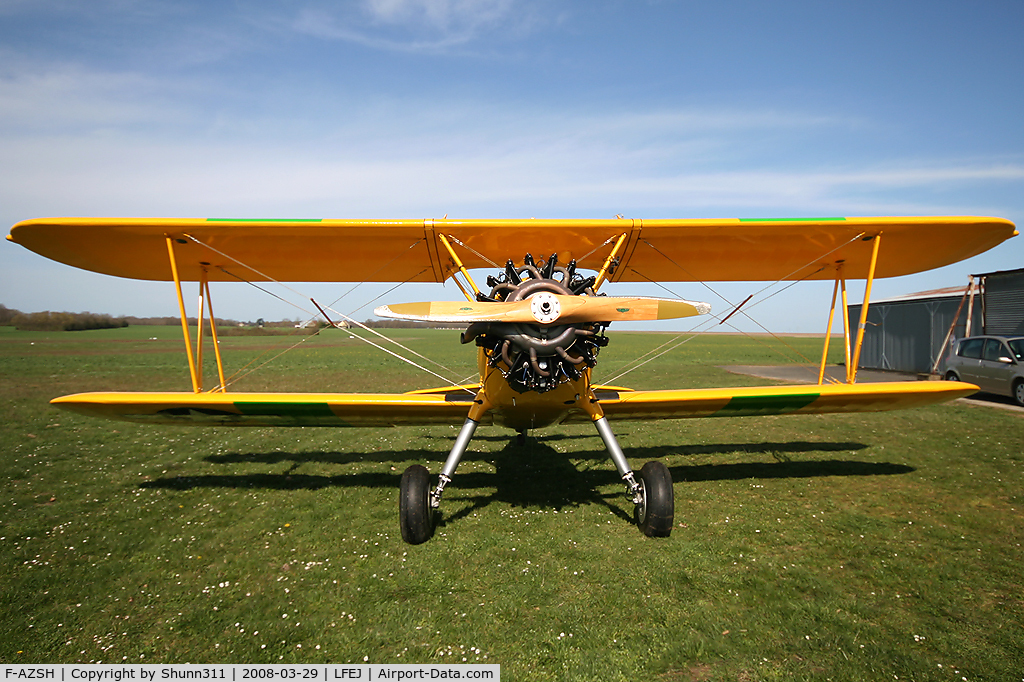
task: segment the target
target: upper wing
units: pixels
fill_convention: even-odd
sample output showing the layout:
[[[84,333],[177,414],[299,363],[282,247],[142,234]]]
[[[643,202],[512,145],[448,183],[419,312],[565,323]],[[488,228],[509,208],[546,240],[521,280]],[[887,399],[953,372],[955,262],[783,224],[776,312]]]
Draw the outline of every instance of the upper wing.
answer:
[[[556,252],[562,264],[577,258],[579,267],[597,270],[622,236],[626,237],[612,281],[724,281],[833,279],[832,265],[842,260],[846,278],[866,278],[872,247],[871,236],[882,235],[875,277],[899,276],[944,266],[983,252],[1017,234],[1013,223],[996,217],[952,217],[677,220],[612,219],[608,220],[266,220],[95,218],[44,218],[15,224],[7,238],[51,259],[88,270],[135,279],[172,280],[166,241],[171,236],[181,279],[197,281],[205,268],[211,281],[253,280],[306,281],[445,281],[455,268],[438,236],[449,237],[467,268],[493,268],[528,252],[542,259]]]

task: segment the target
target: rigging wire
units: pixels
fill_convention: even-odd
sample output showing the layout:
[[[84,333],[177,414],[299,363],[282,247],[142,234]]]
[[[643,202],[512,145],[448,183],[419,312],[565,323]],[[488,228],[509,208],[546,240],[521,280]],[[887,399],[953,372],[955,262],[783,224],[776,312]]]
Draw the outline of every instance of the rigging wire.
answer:
[[[727,303],[733,310],[723,318],[712,314],[713,318],[719,320],[719,324],[725,324],[733,330],[763,345],[774,352],[779,353],[780,349],[776,348],[727,321],[733,314],[739,310],[739,306],[734,306],[728,299],[703,282],[705,286]],[[788,358],[807,363],[814,364],[814,361],[804,355],[799,351],[795,349],[788,343],[749,315],[744,312],[744,316],[750,320],[792,353]],[[629,269],[633,272],[678,298],[678,294],[662,284],[653,280],[632,268]],[[752,308],[763,301],[756,301],[747,308]]]
[[[747,318],[784,346],[798,358],[809,364],[815,364],[814,362],[752,317],[746,311],[741,309],[748,300],[765,292],[821,258],[826,257],[863,237],[865,233],[861,232],[857,235],[804,265],[796,269],[752,294],[740,306],[734,306],[731,301],[704,281],[696,278],[683,266],[645,239],[640,240],[672,263],[694,281],[698,281],[706,288],[727,303],[732,310],[719,324],[725,323],[734,330],[770,348],[768,344],[731,324],[727,323],[728,318],[739,311]],[[681,334],[634,360],[634,364],[607,381],[614,381],[655,359],[694,339],[703,323]],[[823,265],[817,269],[749,305],[747,310],[773,297],[795,285],[823,271],[828,265]],[[683,298],[663,284],[648,277],[634,268],[630,267],[632,272],[670,293],[677,298]],[[693,334],[689,338],[655,355],[646,361],[642,359],[672,343],[688,332]],[[829,381],[839,383],[835,379],[828,377]]]
[[[447,233],[446,237],[468,250],[478,257],[486,262],[496,269],[501,269],[502,266],[500,266],[489,258],[471,247],[452,235]]]
[[[798,272],[806,268],[864,237],[865,232],[860,232],[849,240],[835,247],[777,279],[751,295],[751,297],[756,296],[788,279]],[[704,281],[697,278],[679,263],[659,249],[646,239],[641,238],[641,241],[665,258],[688,276],[693,281],[699,282],[732,307],[732,302],[709,285]],[[817,269],[792,282],[792,283],[764,298],[756,301],[749,307],[753,307],[791,287],[819,273],[829,266],[825,263]],[[744,316],[770,334],[771,332],[758,322],[744,312]],[[651,282],[657,283],[630,267],[632,271]]]
[[[280,357],[312,338],[321,334],[319,329],[315,333],[306,335],[296,343],[284,349],[264,362],[248,370],[247,368],[271,351],[269,350],[261,354],[242,367],[225,380],[225,388],[232,385],[243,378],[270,364]]]
[[[766,331],[767,334],[776,340],[792,353],[787,359],[794,359],[798,362],[814,365],[818,364],[793,347],[787,342],[769,330],[748,315],[749,319]],[[763,346],[774,353],[781,353],[780,349],[771,345],[762,339],[743,330],[731,323],[727,322],[728,318],[732,316],[735,309],[724,318],[713,314],[712,319],[718,319],[720,324],[725,324],[736,332]],[[653,280],[632,268],[630,268],[633,272],[678,298],[682,297],[661,283]],[[754,302],[750,307],[759,304],[768,298]],[[835,383],[841,383],[834,379],[828,376],[829,381]],[[715,292],[722,299],[731,304],[724,296]],[[714,290],[708,285],[708,289]],[[787,355],[782,353],[785,358]]]
[[[286,304],[298,309],[307,315],[312,319],[315,314],[293,302],[286,299],[276,294],[269,290],[258,285],[253,282],[233,273],[222,266],[218,266],[218,269],[241,282],[245,283],[281,301]]]
[[[452,369],[407,347],[395,340],[383,334],[345,314],[328,305],[326,308],[343,317],[348,321],[365,330],[434,365],[448,372],[455,372]],[[381,294],[359,308],[370,305],[377,300],[385,296],[391,292],[409,282],[412,278],[403,282],[399,283],[387,291]],[[429,268],[425,268],[412,277],[414,278]],[[318,308],[320,307],[315,300],[310,299]],[[364,338],[357,335],[353,335],[357,338]],[[325,319],[329,319],[324,315]]]
[[[692,328],[677,335],[671,339],[635,359],[624,366],[627,368],[608,380],[601,382],[604,384],[610,384],[613,382],[671,351],[676,349],[687,343],[697,337],[700,332],[700,327],[710,323],[710,321],[705,321]],[[674,343],[679,339],[686,334],[690,334],[689,337],[646,360],[643,359],[668,345]]]
[[[583,256],[577,259],[576,258],[577,264],[583,263],[587,258],[600,249],[618,239],[622,235],[610,237],[602,243],[596,246],[588,252]]]
[[[203,242],[191,235],[185,234],[192,241],[228,259],[299,296],[309,299],[317,308],[321,308],[312,297],[306,296],[301,292],[218,249]],[[239,370],[225,383],[230,386],[241,378],[265,366],[311,338],[320,335],[320,329],[313,334],[306,336],[300,341],[285,349],[265,362],[247,371],[243,371],[266,354],[262,354]],[[449,372],[451,369],[418,353],[395,340],[380,333],[329,306],[326,307],[356,325],[408,352]],[[451,380],[373,342],[360,334],[352,334],[352,336],[428,373],[456,386]],[[261,287],[221,267],[222,271],[300,310],[309,315],[309,320],[316,318],[316,314]],[[425,268],[374,299],[371,303],[419,276],[430,268]],[[358,284],[334,301],[336,303],[357,288]],[[382,270],[400,256],[396,256],[392,260],[380,267],[373,275]],[[420,239],[412,243],[407,250],[426,240]],[[337,326],[328,319],[332,327]]]
[[[398,359],[441,379],[446,382],[450,382],[453,388],[460,388],[473,395],[476,395],[467,388],[463,386],[458,386],[448,378],[434,372],[418,364],[413,361],[398,354],[368,339],[355,335],[355,337]],[[334,312],[340,315],[350,322],[353,322],[362,328],[375,333],[372,329],[348,316],[335,310],[331,309]],[[324,314],[324,316],[333,327],[337,328],[338,326]],[[399,344],[395,344],[406,350],[410,350]],[[410,351],[417,355],[420,354]],[[386,337],[383,338],[392,341]]]
[[[340,301],[380,272],[386,270],[397,260],[418,245],[426,242],[425,238],[414,240],[404,252],[400,252],[394,256],[391,260],[381,266],[376,270],[365,280],[358,282],[347,291],[330,303],[328,307],[334,306]],[[354,312],[360,308],[371,304],[382,296],[418,277],[430,267],[423,269],[417,273],[376,298],[352,311]]]

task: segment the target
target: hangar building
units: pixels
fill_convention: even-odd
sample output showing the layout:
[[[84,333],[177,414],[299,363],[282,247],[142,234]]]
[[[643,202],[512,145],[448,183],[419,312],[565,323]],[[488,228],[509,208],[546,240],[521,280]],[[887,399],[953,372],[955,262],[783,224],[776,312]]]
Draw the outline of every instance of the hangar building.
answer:
[[[1024,268],[1016,270],[973,275],[968,286],[929,291],[870,302],[860,362],[860,368],[923,373],[931,373],[940,355],[948,354],[952,339],[968,335],[967,319],[970,310],[970,334],[1024,335]],[[862,304],[848,305],[849,318],[854,329],[859,320]]]

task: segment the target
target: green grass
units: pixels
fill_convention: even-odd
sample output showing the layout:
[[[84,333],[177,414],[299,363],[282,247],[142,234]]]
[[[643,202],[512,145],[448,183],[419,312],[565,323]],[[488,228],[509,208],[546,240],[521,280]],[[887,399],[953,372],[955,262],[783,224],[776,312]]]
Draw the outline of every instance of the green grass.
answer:
[[[413,548],[402,543],[397,525],[397,488],[401,471],[414,462],[438,471],[457,431],[449,427],[370,430],[151,427],[96,420],[54,410],[46,402],[54,396],[86,390],[188,390],[189,382],[177,327],[56,333],[0,332],[0,483],[0,662],[478,662],[499,663],[507,680],[1015,680],[1024,678],[1024,592],[1022,539],[1024,419],[1018,412],[960,404],[874,415],[792,416],[612,424],[634,466],[655,458],[669,465],[675,482],[676,528],[668,540],[645,539],[629,521],[632,511],[595,431],[587,425],[534,433],[523,448],[498,428],[481,428],[444,499],[444,521],[432,541]],[[310,339],[234,386],[240,390],[393,391],[437,385],[438,381],[334,331]],[[723,372],[718,365],[784,362],[757,339],[704,335],[618,381],[639,388],[766,383]],[[447,364],[454,379],[474,373],[474,348],[458,346],[456,332],[391,331],[404,345]],[[597,380],[671,336],[618,333],[602,354]],[[221,344],[230,369],[297,341],[273,337],[229,337]],[[820,353],[820,338],[785,340],[812,360]]]

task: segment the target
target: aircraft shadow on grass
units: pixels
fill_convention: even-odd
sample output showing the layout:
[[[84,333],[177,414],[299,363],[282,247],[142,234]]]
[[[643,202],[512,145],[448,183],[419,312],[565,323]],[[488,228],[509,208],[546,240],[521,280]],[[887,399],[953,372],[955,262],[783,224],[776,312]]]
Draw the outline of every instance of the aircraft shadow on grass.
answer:
[[[448,491],[450,502],[470,503],[451,515],[444,515],[442,523],[462,518],[494,502],[504,502],[514,507],[552,509],[558,510],[592,504],[602,505],[624,520],[631,517],[621,506],[621,480],[603,453],[566,453],[555,450],[547,438],[529,438],[524,446],[511,441],[499,452],[468,452]],[[676,464],[669,467],[674,482],[697,482],[752,479],[790,479],[835,476],[870,476],[908,474],[916,469],[906,465],[832,458],[794,461],[791,456],[815,453],[847,453],[869,447],[859,442],[795,442],[783,443],[703,444],[678,447],[665,446],[628,448],[628,455],[634,462],[682,456],[743,454],[772,457],[772,461],[759,461],[701,464]],[[296,472],[305,463],[347,464],[437,460],[440,453],[426,450],[383,451],[351,453],[313,451],[296,453],[278,452],[218,455],[205,458],[210,463],[230,465],[243,463],[292,464],[284,473],[223,474],[167,477],[144,483],[139,487],[181,490],[200,488],[255,488],[285,490],[313,490],[331,487],[398,488],[402,472],[363,472],[333,475],[311,475]],[[494,465],[494,472],[468,471],[473,461]]]

